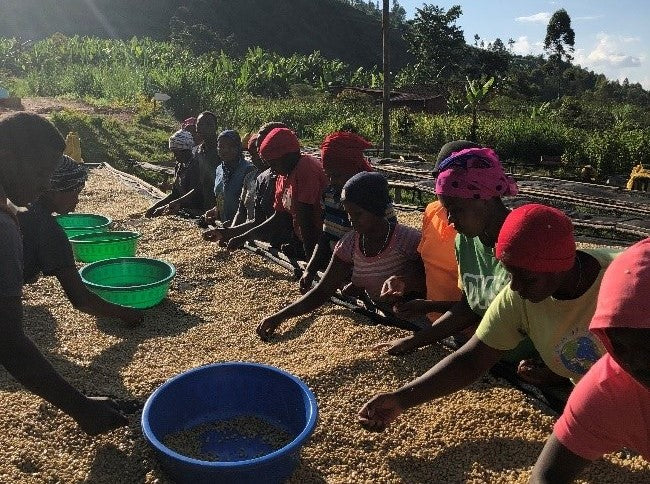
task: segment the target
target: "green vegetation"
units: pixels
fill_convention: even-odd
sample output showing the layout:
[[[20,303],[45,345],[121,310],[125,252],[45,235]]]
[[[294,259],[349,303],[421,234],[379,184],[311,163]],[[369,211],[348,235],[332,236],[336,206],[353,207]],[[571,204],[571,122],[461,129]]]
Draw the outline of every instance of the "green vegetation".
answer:
[[[122,40],[54,34],[38,42],[26,43],[17,39],[0,38],[0,84],[19,96],[65,96],[83,99],[95,105],[126,106],[137,111],[133,121],[122,123],[104,118],[62,113],[53,117],[62,130],[74,129],[81,133],[90,161],[107,160],[125,168],[129,159],[156,163],[169,158],[164,141],[180,120],[208,108],[216,114],[222,126],[248,132],[273,119],[292,125],[306,144],[317,146],[326,134],[347,124],[377,144],[381,143],[381,106],[368,95],[345,91],[337,95],[341,86],[379,87],[384,79],[377,67],[369,67],[358,57],[349,63],[326,56],[334,46],[325,42],[322,51],[281,55],[283,49],[292,43],[313,41],[310,31],[285,30],[280,13],[292,6],[285,1],[277,1],[277,12],[265,14],[262,24],[252,0],[237,2],[236,13],[248,15],[246,22],[236,21],[221,0],[197,0],[188,7],[180,7],[172,0],[160,1],[176,13],[163,35],[152,27],[160,15],[153,11],[141,29],[153,38]],[[391,137],[397,148],[434,154],[449,139],[470,138],[494,147],[509,163],[534,168],[542,155],[562,156],[563,163],[556,173],[577,178],[583,165],[592,165],[602,181],[615,174],[628,175],[633,165],[650,162],[650,94],[638,84],[611,82],[602,76],[570,64],[574,38],[567,12],[557,11],[547,29],[549,58],[515,56],[499,38],[487,45],[476,35],[474,45],[466,45],[458,22],[463,12],[457,5],[447,10],[425,4],[412,21],[397,17],[394,26],[405,33],[394,55],[410,62],[394,73],[395,86],[405,89],[414,84],[447,97],[447,113],[434,115],[396,109],[391,115]],[[370,30],[377,28],[378,7],[358,0],[326,0],[303,5],[295,11],[312,15],[313,25],[341,14],[347,19],[364,19]],[[239,29],[248,29],[252,39],[262,39],[258,29],[278,34],[268,50],[243,43]],[[351,33],[356,40],[341,59],[364,50],[367,39],[360,30]],[[150,98],[158,91],[171,96],[162,113],[154,112]],[[207,12],[216,5],[224,7],[224,17],[217,20]],[[337,38],[338,26],[325,24],[330,39]],[[115,0],[112,5],[116,13],[126,5],[126,0]],[[83,8],[70,14],[73,19],[85,15]],[[138,11],[147,12],[148,1],[137,5]],[[103,12],[107,1],[96,0],[97,7]],[[405,53],[406,48],[417,59],[414,63]],[[399,2],[393,2],[393,10],[399,14]],[[7,22],[0,19],[0,33]],[[379,46],[378,38],[369,42]],[[67,5],[79,0],[64,0]]]

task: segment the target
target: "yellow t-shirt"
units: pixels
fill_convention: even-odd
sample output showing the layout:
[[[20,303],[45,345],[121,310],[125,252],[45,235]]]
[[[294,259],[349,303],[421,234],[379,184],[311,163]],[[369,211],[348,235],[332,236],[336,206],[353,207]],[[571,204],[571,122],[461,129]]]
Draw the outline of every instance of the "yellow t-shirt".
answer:
[[[598,293],[604,271],[619,252],[605,249],[587,249],[582,251],[597,259],[601,267],[598,277],[589,289],[579,298],[572,300],[558,300],[551,297],[535,304],[523,299],[507,285],[490,304],[476,332],[476,336],[484,343],[493,348],[505,351],[515,348],[522,339],[529,336],[544,362],[556,374],[569,378],[575,382],[580,379],[605,351],[598,339],[588,331],[588,327],[595,311]]]

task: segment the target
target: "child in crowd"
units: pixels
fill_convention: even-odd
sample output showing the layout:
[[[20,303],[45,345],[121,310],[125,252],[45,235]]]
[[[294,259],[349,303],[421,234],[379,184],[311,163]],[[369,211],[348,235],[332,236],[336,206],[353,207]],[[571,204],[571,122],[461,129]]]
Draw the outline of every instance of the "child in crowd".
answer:
[[[190,132],[186,130],[178,130],[169,137],[168,145],[176,161],[174,178],[170,194],[153,204],[145,213],[145,217],[152,217],[176,214],[182,209],[194,214],[198,214],[202,207],[198,189],[199,179],[197,166],[193,159],[192,150],[195,145],[194,140]]]
[[[63,214],[74,211],[78,203],[79,195],[85,184],[87,173],[84,166],[64,154],[52,175],[49,189],[30,205],[28,210],[19,212],[18,219],[22,233],[23,253],[23,277],[26,284],[36,281],[41,273],[47,276],[56,276],[70,301],[76,309],[92,315],[114,317],[119,318],[128,323],[135,324],[142,321],[142,311],[109,303],[88,289],[82,281],[76,266],[70,243],[64,231],[52,215],[53,212]]]
[[[321,212],[320,201],[327,182],[320,160],[312,156],[301,153],[298,139],[292,131],[286,128],[274,128],[259,146],[259,154],[278,176],[275,189],[274,214],[262,224],[243,234],[229,239],[228,248],[232,250],[242,247],[246,240],[257,238],[258,234],[286,226],[286,222],[291,221],[293,228],[293,234],[299,242],[296,246],[298,250],[297,258],[309,261],[321,231]]]
[[[327,136],[321,146],[321,159],[325,173],[329,179],[330,183],[323,196],[323,226],[322,233],[313,254],[300,279],[300,289],[303,294],[310,289],[317,272],[325,269],[330,260],[334,246],[352,227],[341,200],[341,190],[345,183],[354,175],[362,171],[371,172],[373,168],[365,157],[363,151],[373,145],[353,132],[334,132]],[[392,204],[388,204],[385,216],[393,225],[397,221]]]
[[[596,362],[576,386],[571,394],[564,410],[533,469],[532,483],[566,483],[572,481],[588,463],[624,446],[640,453],[645,459],[650,461],[650,237],[629,248],[613,261],[603,276],[595,312],[589,328],[600,340],[607,350],[606,354]]]
[[[15,206],[27,206],[49,187],[50,178],[61,158],[65,145],[64,139],[54,126],[44,118],[34,114],[20,112],[0,117],[0,323],[2,334],[0,341],[0,362],[18,382],[72,417],[87,434],[96,435],[128,424],[128,420],[116,409],[116,403],[106,398],[92,398],[84,395],[62,378],[25,333],[23,326],[22,290],[23,282],[23,257],[21,235]]]
[[[361,424],[369,430],[381,431],[392,422],[406,409],[452,393],[474,382],[509,351],[515,348],[528,335],[543,360],[550,369],[563,377],[578,380],[603,353],[602,346],[588,333],[588,325],[595,310],[597,295],[604,270],[611,262],[616,254],[611,251],[594,249],[576,251],[571,220],[560,211],[543,205],[531,204],[516,208],[508,215],[498,235],[495,254],[510,274],[512,279],[509,286],[505,287],[491,303],[473,337],[461,348],[441,361],[425,374],[394,392],[377,395],[364,405],[359,414]],[[462,228],[469,229],[469,217],[454,219],[466,224]],[[437,183],[459,182],[453,179],[441,180]]]
[[[353,230],[345,234],[337,244],[328,266],[322,278],[317,285],[298,300],[275,314],[264,319],[256,329],[261,339],[268,339],[274,331],[284,320],[310,312],[324,304],[344,283],[350,280],[355,287],[366,292],[372,301],[378,301],[383,283],[389,276],[401,273],[407,265],[418,262],[417,248],[420,238],[419,231],[403,225],[390,223],[385,216],[390,200],[387,181],[381,174],[369,172],[360,172],[349,179],[345,184],[341,193],[341,199],[352,223]]]

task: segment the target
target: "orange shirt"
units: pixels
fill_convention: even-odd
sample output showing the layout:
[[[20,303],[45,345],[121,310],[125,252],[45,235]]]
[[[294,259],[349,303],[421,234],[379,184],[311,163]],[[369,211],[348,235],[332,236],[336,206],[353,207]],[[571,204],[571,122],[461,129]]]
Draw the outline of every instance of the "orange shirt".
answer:
[[[458,301],[461,297],[461,291],[458,286],[458,267],[455,255],[454,241],[456,234],[455,229],[448,224],[445,210],[438,200],[427,205],[423,218],[422,227],[422,235],[418,250],[423,260],[426,276],[427,299],[435,301]],[[431,321],[435,321],[441,314],[433,312],[427,315]]]

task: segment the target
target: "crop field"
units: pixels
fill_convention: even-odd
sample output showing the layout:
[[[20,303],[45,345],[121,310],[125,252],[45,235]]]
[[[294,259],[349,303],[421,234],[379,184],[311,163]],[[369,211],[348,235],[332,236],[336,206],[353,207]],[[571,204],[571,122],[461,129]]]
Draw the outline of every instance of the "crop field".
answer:
[[[405,413],[394,426],[382,434],[368,433],[357,424],[356,412],[367,399],[378,391],[392,389],[426,370],[449,352],[437,345],[400,359],[371,351],[373,344],[405,334],[398,329],[374,325],[346,310],[329,305],[310,316],[288,321],[269,344],[259,340],[253,330],[262,317],[298,296],[297,285],[283,269],[245,251],[231,254],[201,240],[198,227],[180,218],[145,219],[134,217],[152,202],[122,184],[104,168],[93,169],[77,210],[112,216],[117,226],[142,232],[138,254],[165,259],[175,264],[178,272],[167,300],[146,312],[144,324],[130,328],[115,320],[91,318],[71,308],[55,278],[45,278],[25,289],[25,330],[63,375],[86,393],[142,402],[165,380],[187,369],[214,362],[241,360],[273,364],[302,378],[316,394],[321,415],[314,434],[302,453],[302,461],[291,480],[302,483],[321,482],[525,482],[555,418],[506,382],[487,375],[466,390]],[[0,448],[0,482],[45,483],[66,482],[119,483],[169,483],[141,436],[139,411],[130,415],[129,426],[99,437],[88,437],[66,416],[23,389],[4,370],[0,370],[0,393],[2,441]],[[596,463],[581,478],[581,482],[634,483],[648,475],[650,464],[640,458],[616,454]],[[414,225],[419,225],[419,213],[404,218]]]

